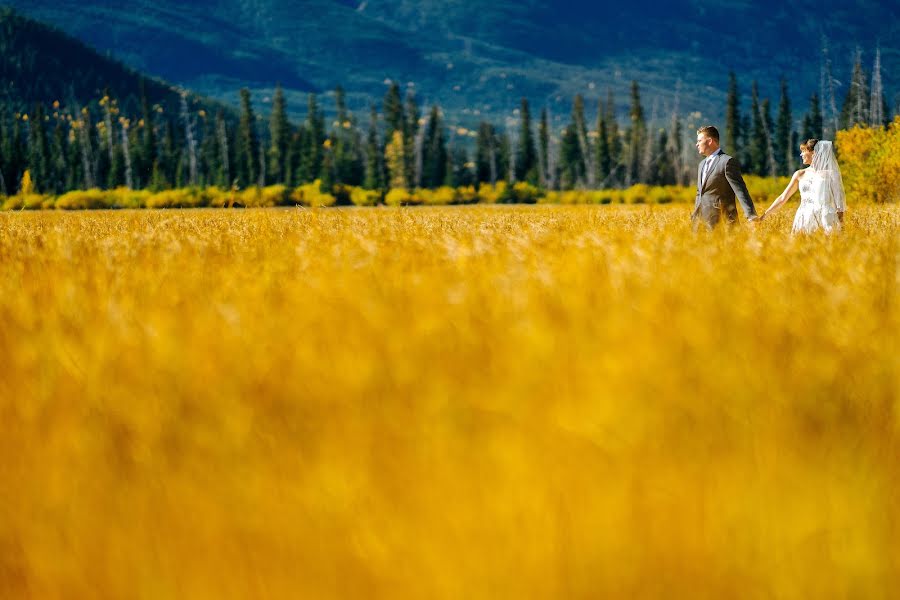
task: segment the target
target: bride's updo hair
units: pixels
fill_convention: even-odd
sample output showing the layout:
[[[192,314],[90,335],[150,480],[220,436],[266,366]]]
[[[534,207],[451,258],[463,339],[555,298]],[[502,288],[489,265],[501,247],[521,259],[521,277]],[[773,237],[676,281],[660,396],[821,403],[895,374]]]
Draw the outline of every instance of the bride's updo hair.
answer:
[[[801,149],[809,151],[814,151],[815,145],[820,141],[814,138],[811,138],[806,141],[800,144]]]

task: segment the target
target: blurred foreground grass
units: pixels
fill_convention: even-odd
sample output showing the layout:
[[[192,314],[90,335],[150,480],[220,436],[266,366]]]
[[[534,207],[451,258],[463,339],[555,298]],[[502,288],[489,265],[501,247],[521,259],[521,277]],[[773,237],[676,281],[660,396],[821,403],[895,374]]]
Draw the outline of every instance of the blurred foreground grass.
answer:
[[[691,235],[685,207],[479,207],[417,209],[189,211],[0,214],[0,598],[321,598],[328,597],[889,598],[900,585],[900,301],[900,209],[890,206],[853,206],[843,235],[791,238],[788,209],[758,227]]]

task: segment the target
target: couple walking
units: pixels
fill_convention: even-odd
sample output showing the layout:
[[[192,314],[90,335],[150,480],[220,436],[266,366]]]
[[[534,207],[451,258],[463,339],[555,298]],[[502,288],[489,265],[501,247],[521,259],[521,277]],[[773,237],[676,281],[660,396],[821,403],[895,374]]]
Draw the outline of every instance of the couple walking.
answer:
[[[737,219],[736,199],[750,222],[760,221],[783,204],[799,189],[801,198],[801,203],[793,222],[792,233],[813,233],[821,228],[826,234],[841,229],[845,207],[845,198],[840,171],[835,156],[832,142],[811,139],[800,145],[802,161],[810,167],[796,171],[784,192],[776,198],[762,216],[758,216],[741,174],[740,166],[737,160],[723,152],[719,143],[719,132],[714,126],[705,126],[698,129],[696,146],[700,154],[706,157],[698,167],[698,188],[694,210],[691,216],[695,229],[702,223],[713,229],[723,217],[729,223],[734,223]]]

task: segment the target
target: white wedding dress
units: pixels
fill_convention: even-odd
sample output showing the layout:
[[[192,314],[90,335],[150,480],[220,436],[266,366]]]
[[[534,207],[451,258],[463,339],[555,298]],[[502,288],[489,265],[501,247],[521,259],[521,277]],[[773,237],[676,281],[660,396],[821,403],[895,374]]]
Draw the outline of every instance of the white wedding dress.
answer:
[[[808,169],[804,174],[800,182],[799,187],[801,201],[793,222],[792,233],[801,233],[810,234],[822,229],[827,235],[842,228],[838,216],[838,201],[831,192],[826,178],[812,169]]]

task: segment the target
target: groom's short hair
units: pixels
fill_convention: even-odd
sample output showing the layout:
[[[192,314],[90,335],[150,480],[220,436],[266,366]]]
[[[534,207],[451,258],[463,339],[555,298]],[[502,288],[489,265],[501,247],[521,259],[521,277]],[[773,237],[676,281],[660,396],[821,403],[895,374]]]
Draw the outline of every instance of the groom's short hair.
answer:
[[[714,139],[717,143],[720,138],[718,129],[716,127],[709,125],[705,126],[701,126],[697,131],[697,135],[704,135],[709,138]]]

